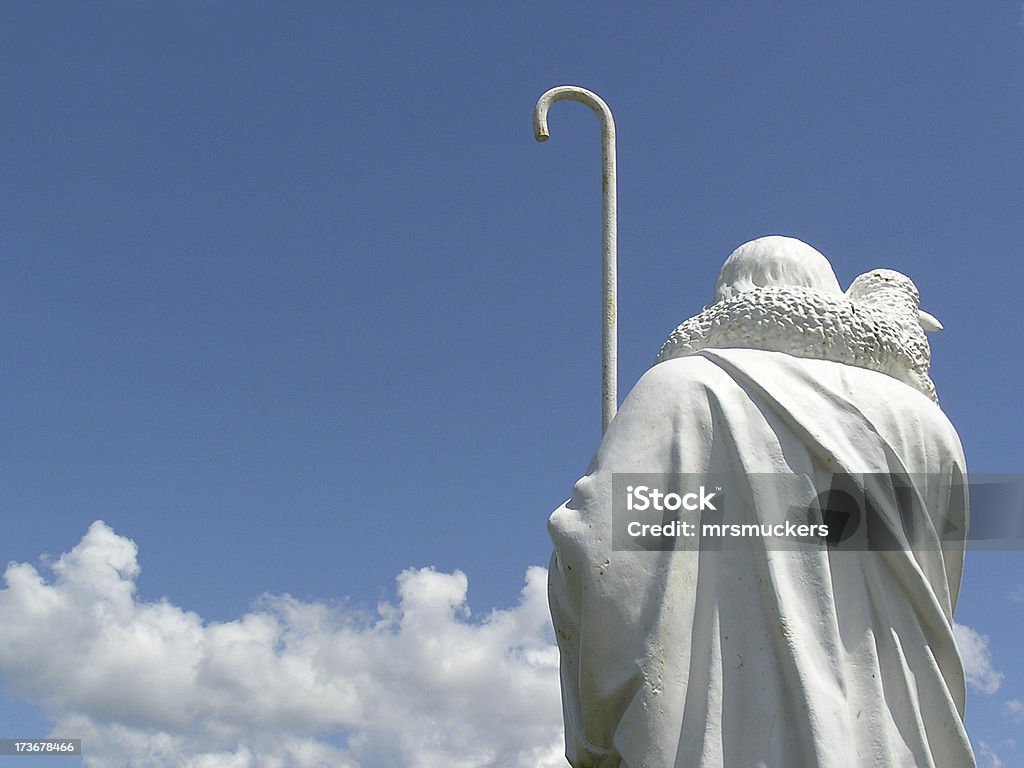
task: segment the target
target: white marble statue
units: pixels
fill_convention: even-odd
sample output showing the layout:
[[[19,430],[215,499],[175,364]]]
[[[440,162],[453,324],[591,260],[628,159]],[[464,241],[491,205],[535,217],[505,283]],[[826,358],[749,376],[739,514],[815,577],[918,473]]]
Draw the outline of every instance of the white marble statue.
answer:
[[[937,405],[924,332],[942,327],[918,307],[918,291],[907,277],[889,270],[868,271],[843,293],[825,256],[798,240],[773,236],[747,243],[732,254],[720,273],[715,303],[677,328],[623,404],[571,498],[551,515],[550,605],[560,651],[567,757],[573,768],[968,768],[975,763],[963,725],[964,675],[951,627],[963,562],[967,509],[964,456],[956,432]],[[812,538],[798,547],[780,547],[764,536],[705,539],[700,532],[654,549],[613,545],[613,527],[623,524],[617,479],[632,473],[686,479],[731,477],[724,522],[778,522],[842,477],[855,484],[862,512],[851,538],[839,542]]]

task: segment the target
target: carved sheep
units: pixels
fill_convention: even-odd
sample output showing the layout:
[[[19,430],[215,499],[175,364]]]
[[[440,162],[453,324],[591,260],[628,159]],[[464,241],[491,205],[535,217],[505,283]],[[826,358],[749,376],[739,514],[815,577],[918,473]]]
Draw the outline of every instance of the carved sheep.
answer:
[[[912,386],[937,402],[937,394],[929,376],[930,348],[924,332],[942,328],[934,318],[919,310],[919,291],[908,277],[892,270],[877,269],[858,276],[845,294],[804,285],[770,285],[734,292],[678,326],[663,345],[656,362],[695,353],[703,349],[734,347],[779,351],[803,358],[825,359],[882,372]]]

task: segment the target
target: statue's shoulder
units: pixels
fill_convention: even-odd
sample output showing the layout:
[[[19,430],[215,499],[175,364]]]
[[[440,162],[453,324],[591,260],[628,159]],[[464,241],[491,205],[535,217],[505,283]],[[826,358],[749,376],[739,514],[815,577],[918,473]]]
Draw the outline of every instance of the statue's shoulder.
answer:
[[[646,371],[623,402],[621,412],[631,418],[638,417],[651,420],[688,414],[690,418],[703,414],[709,419],[713,402],[720,400],[731,392],[739,392],[740,388],[733,376],[714,361],[700,354],[670,359],[657,364]]]
[[[717,383],[725,383],[731,379],[715,362],[700,354],[694,354],[687,356],[667,359],[657,363],[645,372],[633,390],[648,391],[672,390],[675,394],[687,393],[694,394],[704,393]]]

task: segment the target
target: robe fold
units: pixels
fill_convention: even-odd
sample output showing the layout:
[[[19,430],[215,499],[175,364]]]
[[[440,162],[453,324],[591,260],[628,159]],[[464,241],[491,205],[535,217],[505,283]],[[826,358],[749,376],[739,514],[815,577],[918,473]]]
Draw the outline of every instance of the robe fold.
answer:
[[[882,373],[833,362],[750,349],[716,349],[666,361],[651,368],[632,390],[606,433],[588,471],[548,523],[554,549],[549,575],[550,604],[560,655],[567,756],[574,768],[866,768],[870,767],[969,768],[975,764],[963,724],[965,689],[962,663],[954,641],[952,619],[963,565],[964,537],[946,533],[966,530],[968,515],[964,457],[957,434],[938,406],[920,392]],[[853,478],[868,504],[852,540],[786,550],[761,537],[734,538],[703,548],[698,538],[662,552],[613,547],[612,476],[621,473],[684,473],[688,477],[732,476],[739,485],[728,501],[732,523],[784,520],[794,504],[777,477],[826,489],[837,474]],[[918,514],[911,520],[905,510],[907,487]]]

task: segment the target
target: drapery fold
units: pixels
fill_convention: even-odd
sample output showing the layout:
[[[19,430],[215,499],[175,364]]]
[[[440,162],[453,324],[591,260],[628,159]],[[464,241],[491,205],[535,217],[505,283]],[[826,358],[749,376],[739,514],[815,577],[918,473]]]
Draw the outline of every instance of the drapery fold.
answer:
[[[559,649],[568,759],[575,768],[851,768],[874,766],[965,768],[975,765],[963,726],[964,678],[951,627],[963,560],[963,539],[944,537],[944,532],[967,529],[966,466],[957,434],[939,408],[920,392],[884,374],[837,363],[760,350],[718,349],[666,361],[649,370],[626,399],[571,498],[551,515],[550,603]],[[669,551],[629,551],[613,549],[612,476],[621,473],[683,474],[694,478],[730,475],[739,483],[728,507],[733,521],[772,522],[784,519],[796,502],[776,478],[789,477],[795,494],[826,488],[837,474],[854,478],[868,505],[853,537],[839,545],[783,549],[760,537],[722,540],[713,548],[685,539]],[[907,517],[907,496],[918,515]]]

